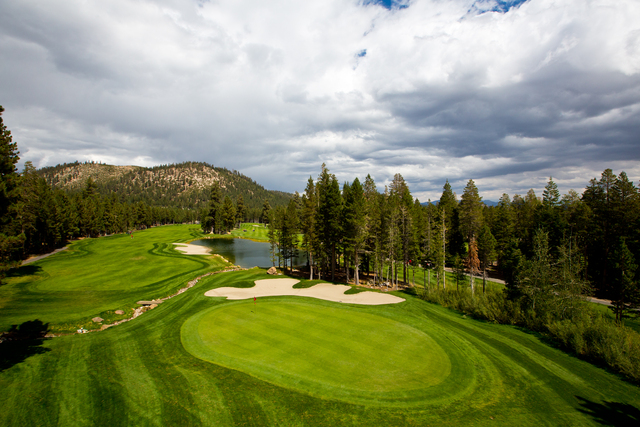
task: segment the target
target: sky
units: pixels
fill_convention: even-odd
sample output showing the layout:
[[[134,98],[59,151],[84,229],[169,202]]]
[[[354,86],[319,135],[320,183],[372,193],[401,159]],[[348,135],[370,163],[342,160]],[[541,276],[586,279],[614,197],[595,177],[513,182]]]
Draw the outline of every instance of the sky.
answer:
[[[196,160],[239,171],[272,190],[303,192],[309,177],[317,178],[323,162],[341,183],[371,174],[381,191],[400,172],[420,201],[439,198],[446,179],[458,195],[472,178],[485,200],[497,200],[503,194],[524,194],[532,187],[539,196],[550,176],[562,192],[582,189],[607,168],[626,173],[639,186],[640,173],[640,2],[636,0],[271,0],[122,0],[94,1],[0,0],[0,104],[5,108],[4,121],[19,146],[22,167],[29,160],[38,168],[78,160],[142,167]]]

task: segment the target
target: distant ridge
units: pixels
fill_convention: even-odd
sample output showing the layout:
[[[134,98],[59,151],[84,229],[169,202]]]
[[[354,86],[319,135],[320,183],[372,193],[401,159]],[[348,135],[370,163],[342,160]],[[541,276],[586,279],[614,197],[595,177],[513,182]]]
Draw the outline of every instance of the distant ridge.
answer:
[[[188,162],[157,166],[149,168],[134,166],[116,166],[92,162],[77,162],[42,168],[37,172],[51,185],[71,193],[81,192],[90,177],[96,183],[99,193],[106,195],[115,194],[123,201],[133,203],[142,201],[151,206],[175,207],[193,209],[203,208],[208,203],[211,186],[216,182],[220,183],[223,197],[228,195],[234,203],[239,195],[243,196],[245,206],[249,209],[261,209],[266,199],[272,207],[287,204],[293,195],[285,192],[268,190],[250,178],[237,171],[213,166],[203,162]]]

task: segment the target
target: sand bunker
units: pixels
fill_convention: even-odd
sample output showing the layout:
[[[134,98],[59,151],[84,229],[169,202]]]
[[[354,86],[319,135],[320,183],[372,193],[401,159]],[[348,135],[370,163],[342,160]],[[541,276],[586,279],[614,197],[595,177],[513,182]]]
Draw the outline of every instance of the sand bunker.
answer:
[[[182,243],[172,243],[177,246],[175,249],[187,255],[210,255],[209,249],[204,246]]]
[[[405,301],[403,298],[387,294],[367,291],[354,294],[345,295],[344,292],[350,289],[350,286],[342,285],[334,285],[326,283],[317,284],[309,288],[301,289],[294,289],[293,286],[300,280],[283,278],[281,279],[268,279],[255,281],[255,286],[251,288],[235,288],[227,287],[214,289],[206,292],[204,296],[215,297],[226,297],[230,300],[237,300],[268,296],[292,296],[311,297],[336,302],[366,305],[378,305],[399,303]]]

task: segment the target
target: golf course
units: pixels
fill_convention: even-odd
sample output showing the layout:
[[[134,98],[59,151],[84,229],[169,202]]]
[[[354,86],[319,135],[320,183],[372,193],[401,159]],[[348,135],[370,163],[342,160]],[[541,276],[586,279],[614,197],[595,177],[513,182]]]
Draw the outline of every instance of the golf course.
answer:
[[[269,275],[261,268],[227,272],[231,265],[215,255],[188,255],[175,249],[174,243],[187,243],[203,237],[198,225],[171,225],[125,234],[71,242],[68,249],[11,271],[0,289],[0,332],[43,325],[49,336],[1,343],[0,386],[0,426],[79,426],[360,425],[527,425],[632,425],[640,421],[640,388],[608,371],[555,348],[544,337],[516,327],[483,322],[420,299],[408,292],[388,292],[405,301],[367,305],[292,295],[252,297],[250,290],[259,281],[287,278]],[[165,300],[132,320],[101,330],[101,326],[131,317],[138,301]],[[207,292],[223,288],[247,289],[247,299],[232,299]],[[293,288],[307,290],[326,282],[297,279]],[[92,332],[75,334],[81,327]]]

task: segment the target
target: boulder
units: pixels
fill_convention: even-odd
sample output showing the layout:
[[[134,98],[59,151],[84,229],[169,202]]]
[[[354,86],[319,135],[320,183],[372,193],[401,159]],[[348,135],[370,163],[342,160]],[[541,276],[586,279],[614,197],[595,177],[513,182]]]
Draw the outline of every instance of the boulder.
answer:
[[[273,275],[277,275],[277,271],[275,267],[272,267],[268,269],[267,274]]]
[[[103,321],[105,319],[103,319],[99,317],[95,317],[91,320],[95,323],[99,323]]]
[[[117,315],[123,315],[124,313],[124,311],[122,310],[116,310],[115,313]]]

